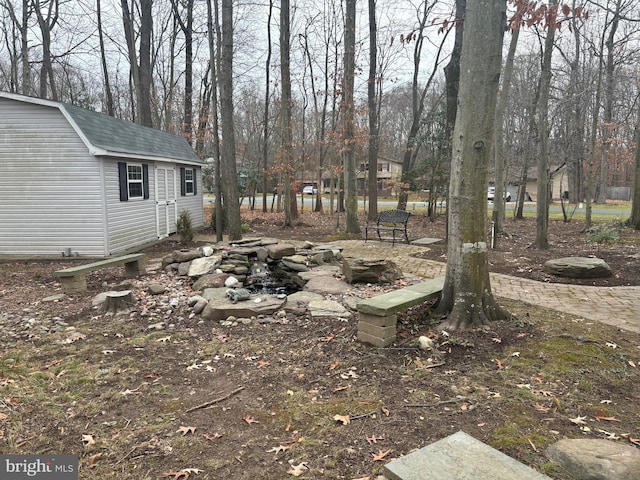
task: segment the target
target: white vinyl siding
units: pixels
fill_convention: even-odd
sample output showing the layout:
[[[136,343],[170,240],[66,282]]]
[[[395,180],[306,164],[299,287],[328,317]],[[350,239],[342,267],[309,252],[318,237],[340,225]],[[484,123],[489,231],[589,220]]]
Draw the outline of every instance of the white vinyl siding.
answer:
[[[194,168],[194,181],[198,183],[195,186],[196,195],[190,194],[184,196],[178,195],[177,198],[177,211],[179,216],[181,211],[186,210],[190,213],[193,228],[200,228],[204,226],[203,199],[202,197],[201,168]],[[188,169],[194,167],[186,167]]]
[[[155,179],[153,175],[149,175],[149,183],[150,199],[136,199],[124,202],[120,200],[118,169],[118,161],[106,159],[104,161],[106,199],[107,203],[108,232],[109,240],[108,250],[110,255],[117,255],[133,249],[138,246],[148,243],[157,239],[156,226],[155,197]],[[153,171],[153,163],[149,162],[149,171]],[[140,160],[132,163],[140,165]]]
[[[37,255],[60,256],[67,248],[75,255],[100,256],[104,254],[104,233],[103,226],[100,167],[97,159],[92,156],[77,134],[58,109],[8,100],[0,98],[0,254],[27,256]]]

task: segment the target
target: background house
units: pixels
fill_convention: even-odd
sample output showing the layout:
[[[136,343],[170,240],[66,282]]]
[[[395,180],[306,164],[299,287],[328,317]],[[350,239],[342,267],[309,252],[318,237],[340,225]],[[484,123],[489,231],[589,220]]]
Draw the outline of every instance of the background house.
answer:
[[[92,111],[52,101],[0,92],[0,255],[35,256],[74,255],[103,257],[127,252],[175,232],[177,215],[184,210],[189,211],[194,228],[203,226],[203,206],[201,182],[201,162],[183,137],[141,126]]]

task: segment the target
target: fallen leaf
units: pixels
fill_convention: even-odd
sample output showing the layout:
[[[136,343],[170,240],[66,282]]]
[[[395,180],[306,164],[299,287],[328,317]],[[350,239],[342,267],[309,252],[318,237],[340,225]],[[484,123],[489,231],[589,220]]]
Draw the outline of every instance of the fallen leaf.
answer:
[[[385,416],[389,416],[390,415],[390,411],[385,407],[383,407],[382,406],[381,411]]]
[[[518,357],[520,356],[520,352],[514,352],[509,356],[514,357]]]
[[[611,348],[614,349],[619,348],[619,347],[616,343],[612,342],[606,342],[606,346]]]
[[[293,445],[279,445],[279,446],[271,448],[272,449],[267,450],[267,453],[271,453],[272,452],[276,454],[276,455],[285,451],[289,450],[292,446]]]
[[[606,435],[608,440],[618,440],[621,438],[618,436],[614,433],[610,432],[600,429],[596,429],[596,431],[605,435]]]
[[[603,410],[599,412],[594,418],[599,421],[601,420],[608,421],[614,421],[619,422],[621,421],[613,416],[607,417],[609,416],[605,416],[604,410]]]
[[[630,442],[638,446],[640,446],[640,439],[634,438],[633,439],[630,435],[628,438],[629,442]]]
[[[204,471],[196,468],[184,468],[186,469],[182,469],[181,472],[186,472],[190,474],[193,473],[197,475],[203,472]]]
[[[338,393],[337,392],[345,390],[350,388],[350,386],[338,386],[340,387],[336,387],[331,390],[333,394],[334,393]]]
[[[365,439],[370,445],[373,444],[377,443],[378,440],[384,440],[384,436],[380,437],[377,437],[374,435],[370,437],[365,437]]]
[[[214,440],[222,437],[222,435],[216,432],[212,435],[206,434],[206,433],[202,435],[206,440],[212,441]]]
[[[90,457],[89,458],[87,461],[87,466],[88,464],[89,468],[92,468],[96,466],[97,461],[101,459],[103,455],[101,452]]]
[[[537,403],[534,406],[535,409],[540,412],[545,413],[549,412],[550,411],[550,407],[545,407],[544,405]]]
[[[93,436],[93,435],[82,434],[82,442],[84,445],[85,446],[90,446],[95,444],[96,442]]]
[[[270,366],[270,362],[262,360],[259,360],[258,363],[258,368],[267,367],[265,366]]]
[[[196,429],[196,427],[188,426],[180,426],[176,432],[177,433],[181,433],[183,437],[184,436],[190,433],[192,434],[195,433]]]
[[[517,334],[516,338],[521,338],[526,337],[527,334],[523,332],[518,334]]]
[[[575,418],[569,418],[569,420],[573,423],[578,425],[585,424],[586,424],[586,421],[585,421],[587,417],[585,416],[578,416]]]
[[[503,369],[503,363],[498,359],[493,359],[493,360],[496,364],[499,370]]]
[[[189,474],[187,472],[181,471],[173,471],[169,470],[171,471],[163,472],[162,476],[166,478],[171,477],[175,480],[185,480],[189,478]]]
[[[299,465],[292,465],[291,469],[287,471],[287,473],[296,477],[298,477],[302,475],[308,468],[304,463],[300,463]]]
[[[600,403],[603,404],[610,404],[613,402],[610,400],[601,400]]]
[[[538,390],[532,390],[532,393],[536,395],[540,395],[546,397],[555,397],[555,396],[552,391]]]
[[[631,367],[636,368],[637,368],[636,363],[630,360],[629,359],[628,363]]]
[[[381,461],[388,455],[393,451],[390,449],[386,451],[383,452],[380,448],[378,454],[376,454],[372,453],[374,462],[375,461]]]
[[[503,341],[499,338],[496,337],[492,338],[492,340],[494,343],[500,344]]]
[[[260,422],[256,420],[252,417],[248,415],[244,417],[244,421],[249,424],[260,423]]]
[[[350,424],[350,416],[348,415],[344,416],[340,415],[335,415],[333,418],[334,421],[341,422],[344,424],[342,425],[346,425]]]
[[[186,367],[186,370],[189,371],[197,369],[201,369],[200,368],[202,365],[195,363],[192,364]]]
[[[340,362],[338,361],[334,361],[336,362],[331,363],[329,367],[330,370],[334,370],[336,368],[340,365]]]

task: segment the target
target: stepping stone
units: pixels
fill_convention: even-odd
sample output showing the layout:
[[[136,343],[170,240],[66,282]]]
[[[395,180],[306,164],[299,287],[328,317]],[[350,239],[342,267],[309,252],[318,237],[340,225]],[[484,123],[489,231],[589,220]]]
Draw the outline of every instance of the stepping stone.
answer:
[[[428,245],[437,243],[442,242],[442,239],[436,238],[424,237],[422,238],[416,239],[411,241],[412,246],[413,245]]]
[[[389,462],[384,469],[385,476],[391,480],[478,480],[482,479],[501,480],[551,480],[549,477],[538,472],[461,431],[454,434],[412,453]]]

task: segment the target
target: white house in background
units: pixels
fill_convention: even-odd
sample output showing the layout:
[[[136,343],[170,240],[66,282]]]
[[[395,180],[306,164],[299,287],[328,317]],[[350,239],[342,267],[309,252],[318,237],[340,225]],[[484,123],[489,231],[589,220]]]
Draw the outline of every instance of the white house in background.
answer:
[[[184,210],[189,211],[194,229],[203,226],[203,204],[201,182],[201,168],[203,164],[183,137],[138,125],[95,112],[59,102],[0,92],[0,256],[49,256],[72,255],[102,257],[128,252],[175,232],[177,215]]]

